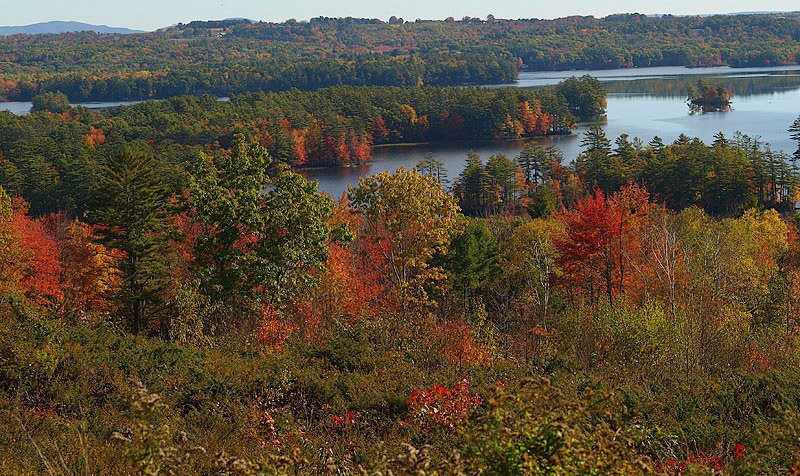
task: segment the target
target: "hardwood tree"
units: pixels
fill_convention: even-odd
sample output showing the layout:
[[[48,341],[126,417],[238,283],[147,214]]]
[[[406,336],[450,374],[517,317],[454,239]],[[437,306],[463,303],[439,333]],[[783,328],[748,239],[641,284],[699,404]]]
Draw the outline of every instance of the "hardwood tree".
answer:
[[[271,160],[265,149],[257,143],[247,143],[242,136],[237,136],[230,154],[222,158],[219,165],[210,156],[202,155],[189,179],[189,196],[184,202],[184,207],[191,219],[201,229],[195,240],[194,272],[201,283],[203,291],[215,302],[230,304],[248,299],[277,308],[301,286],[314,280],[314,270],[322,270],[328,257],[328,241],[335,230],[327,221],[333,213],[333,199],[317,192],[315,184],[281,166],[271,175],[266,172]]]
[[[28,208],[24,201],[18,199],[12,201],[0,186],[0,292],[3,302],[13,294],[20,293],[31,303],[44,309],[54,310],[63,300],[64,294],[60,280],[61,264],[56,243],[48,233],[42,223],[28,216]]]
[[[415,170],[408,171],[401,167],[395,173],[385,172],[360,179],[358,187],[350,187],[348,197],[355,213],[363,217],[363,233],[376,247],[379,254],[385,262],[389,271],[385,278],[397,292],[404,307],[410,303],[427,301],[427,295],[424,288],[427,283],[443,276],[439,269],[431,266],[430,261],[435,252],[445,253],[453,233],[457,229],[459,208],[454,199],[443,191],[441,183],[431,177],[421,175]]]
[[[598,188],[594,194],[579,202],[574,210],[565,210],[556,217],[564,225],[564,233],[554,239],[555,247],[560,255],[558,263],[564,272],[564,277],[568,283],[582,287],[587,291],[591,299],[595,300],[601,291],[605,294],[610,305],[614,305],[616,292],[621,291],[625,275],[625,265],[622,247],[624,245],[625,225],[622,208]]]

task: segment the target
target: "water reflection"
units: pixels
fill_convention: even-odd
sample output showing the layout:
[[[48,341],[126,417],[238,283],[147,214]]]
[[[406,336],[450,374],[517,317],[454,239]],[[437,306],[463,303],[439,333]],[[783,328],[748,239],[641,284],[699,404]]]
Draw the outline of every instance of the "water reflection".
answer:
[[[769,95],[783,91],[789,91],[800,88],[800,71],[776,71],[770,74],[760,73],[729,75],[718,74],[704,76],[694,75],[641,79],[633,81],[629,80],[622,80],[604,84],[609,94],[642,94],[657,97],[687,97],[690,87],[702,78],[721,83],[731,92],[734,97],[741,96]]]
[[[466,161],[466,153],[471,150],[479,154],[485,162],[491,155],[502,153],[513,159],[520,152],[526,143],[533,142],[546,146],[552,145],[566,151],[578,151],[581,142],[580,133],[567,136],[559,136],[511,141],[468,141],[453,143],[432,143],[396,146],[384,146],[373,148],[373,162],[353,167],[324,168],[303,170],[299,171],[305,177],[320,181],[319,189],[338,199],[347,189],[348,185],[356,185],[360,177],[386,171],[393,171],[401,167],[412,168],[430,152],[434,153],[437,160],[442,162],[447,172],[446,177],[451,184],[463,169]]]
[[[521,72],[516,83],[487,86],[495,88],[500,87],[513,87],[530,88],[557,84],[562,80],[573,76],[592,75],[604,83],[611,84],[621,82],[631,82],[643,80],[662,79],[673,81],[688,77],[687,81],[696,82],[697,77],[730,77],[775,76],[786,75],[800,72],[800,64],[790,66],[783,66],[752,68],[734,68],[726,67],[692,68],[667,66],[663,67],[635,68],[611,70],[586,70],[531,72]]]
[[[800,113],[800,66],[790,67],[736,69],[728,68],[708,68],[696,69],[664,67],[592,72],[562,72],[522,73],[516,87],[535,87],[556,83],[566,77],[588,73],[597,74],[609,92],[607,118],[600,122],[611,140],[622,134],[640,138],[646,143],[657,134],[666,144],[674,141],[682,133],[711,143],[715,134],[720,131],[730,138],[737,130],[762,139],[775,149],[793,153],[797,146],[789,137],[787,130]],[[451,181],[463,170],[468,150],[476,150],[485,162],[492,154],[502,153],[515,158],[527,141],[510,141],[412,145],[374,148],[374,163],[354,168],[321,169],[305,171],[303,175],[320,181],[319,188],[337,198],[351,185],[355,185],[359,177],[403,166],[410,169],[430,151],[444,163]],[[689,86],[696,83],[699,77],[723,82],[734,95],[730,112],[709,112],[692,114],[686,102]],[[581,136],[590,124],[581,124],[573,135],[534,140],[544,145],[555,145],[561,149],[567,162],[571,162],[580,152]]]
[[[727,104],[723,106],[709,105],[689,104],[690,115],[702,114],[706,113],[729,112],[733,110],[730,104]]]

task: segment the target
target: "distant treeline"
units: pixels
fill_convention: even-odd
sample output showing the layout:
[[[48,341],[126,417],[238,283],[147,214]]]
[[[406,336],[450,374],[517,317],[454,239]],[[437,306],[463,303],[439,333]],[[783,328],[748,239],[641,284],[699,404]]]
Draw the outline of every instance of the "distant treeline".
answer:
[[[419,88],[339,86],[311,92],[255,93],[236,96],[229,101],[219,101],[214,96],[183,96],[102,111],[71,107],[62,93],[44,93],[33,98],[35,112],[27,117],[0,112],[0,184],[9,194],[25,196],[35,214],[62,209],[83,211],[88,187],[101,159],[125,147],[134,147],[154,155],[175,192],[184,188],[184,165],[194,160],[200,152],[224,155],[237,133],[264,146],[274,159],[293,167],[349,165],[371,160],[371,145],[423,141],[510,139],[531,136],[568,133],[579,119],[603,114],[606,96],[601,84],[594,77],[572,78],[555,87],[541,90],[425,87]]]
[[[656,66],[767,66],[797,63],[800,50],[800,18],[797,14],[695,17],[651,16],[632,14],[602,18],[574,17],[552,20],[454,19],[416,22],[315,18],[309,22],[253,23],[246,21],[196,22],[157,32],[133,35],[99,35],[91,32],[32,36],[18,35],[0,38],[0,97],[10,100],[26,100],[43,91],[64,91],[72,101],[163,98],[184,94],[212,94],[220,96],[259,91],[311,90],[334,85],[416,86],[421,85],[473,85],[514,81],[520,69],[539,70],[599,69]]]
[[[64,73],[44,73],[31,79],[15,81],[0,81],[0,96],[11,101],[28,100],[42,92],[62,91],[73,101],[106,101],[136,99],[162,99],[186,94],[226,96],[257,91],[280,92],[295,88],[306,91],[338,85],[409,86],[435,85],[450,86],[509,83],[516,79],[518,72],[516,62],[494,56],[458,54],[449,57],[430,55],[396,57],[363,55],[346,58],[302,58],[288,57],[265,59],[242,59],[242,62],[220,63],[216,65],[191,65],[171,71],[122,72],[101,75],[76,72]]]

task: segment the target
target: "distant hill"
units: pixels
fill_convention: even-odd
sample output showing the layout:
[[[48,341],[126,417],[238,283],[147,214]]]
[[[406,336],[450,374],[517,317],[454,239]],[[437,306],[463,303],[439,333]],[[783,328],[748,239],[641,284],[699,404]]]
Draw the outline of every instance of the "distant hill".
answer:
[[[79,22],[54,21],[21,26],[0,26],[0,36],[4,36],[18,34],[54,34],[70,32],[90,31],[94,31],[98,33],[116,33],[123,34],[142,33],[142,31],[116,27],[111,27],[104,25],[95,25]]]

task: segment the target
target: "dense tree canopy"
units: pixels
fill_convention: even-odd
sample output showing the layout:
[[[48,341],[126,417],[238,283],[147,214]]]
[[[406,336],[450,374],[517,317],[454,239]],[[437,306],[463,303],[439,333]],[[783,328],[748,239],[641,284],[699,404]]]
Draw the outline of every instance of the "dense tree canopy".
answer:
[[[230,154],[222,159],[222,165],[218,168],[211,157],[202,154],[196,172],[189,177],[189,196],[184,203],[195,234],[195,262],[191,265],[206,293],[216,301],[230,302],[251,299],[276,305],[283,302],[301,285],[311,280],[311,270],[322,268],[327,258],[328,249],[326,245],[332,231],[326,220],[332,215],[333,202],[328,196],[317,193],[315,183],[307,181],[295,173],[280,167],[273,175],[266,172],[270,159],[265,149],[256,143],[246,144],[243,137],[238,136]]]
[[[421,300],[425,299],[424,286],[431,280],[440,278],[439,271],[430,266],[430,261],[435,252],[443,252],[449,244],[457,224],[458,207],[453,199],[444,192],[440,183],[433,177],[421,175],[415,170],[408,171],[402,168],[393,173],[385,172],[361,179],[358,186],[349,190],[348,198],[355,212],[363,218],[364,232],[376,249],[378,254],[385,264],[391,282],[403,296],[409,295]]]
[[[187,94],[212,94],[220,96],[258,91],[284,91],[294,87],[305,90],[344,84],[393,86],[498,84],[514,81],[520,69],[538,70],[599,69],[656,66],[765,66],[798,63],[800,32],[797,14],[736,15],[701,17],[650,16],[630,14],[600,18],[576,16],[552,20],[526,19],[514,20],[465,18],[459,21],[383,21],[351,18],[315,18],[308,22],[263,23],[237,22],[194,22],[151,33],[132,35],[99,35],[91,32],[32,36],[17,35],[0,38],[0,97],[17,100],[29,99],[42,91],[61,91],[74,101],[163,98]]]

